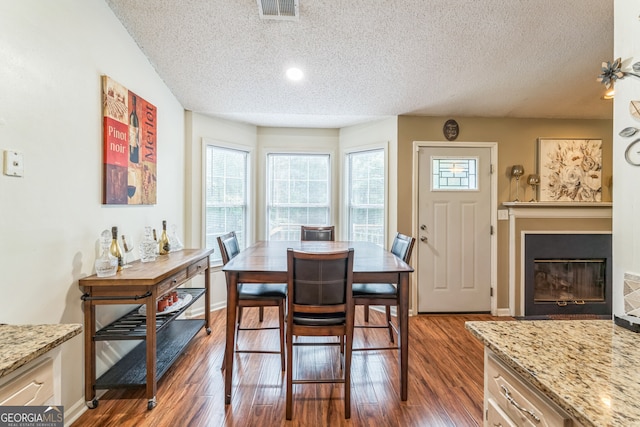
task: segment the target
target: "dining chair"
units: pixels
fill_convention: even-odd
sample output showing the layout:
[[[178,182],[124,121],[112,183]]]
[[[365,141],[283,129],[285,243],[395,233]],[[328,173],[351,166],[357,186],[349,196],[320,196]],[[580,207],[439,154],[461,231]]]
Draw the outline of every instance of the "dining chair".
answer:
[[[335,226],[309,226],[301,225],[301,241],[335,241]]]
[[[238,283],[237,288],[238,297],[237,300],[237,319],[234,332],[237,342],[238,331],[246,331],[250,330],[259,331],[279,329],[280,339],[280,351],[256,350],[243,350],[236,348],[234,353],[257,353],[280,354],[281,358],[281,369],[285,371],[285,347],[284,343],[285,309],[285,304],[287,292],[287,285],[283,283],[278,284],[268,283],[256,283],[246,284]],[[265,327],[253,328],[241,326],[243,308],[254,307],[259,307],[259,321],[263,322],[263,309],[268,306],[274,306],[278,307],[278,313],[279,327]],[[235,232],[230,232],[217,238],[218,244],[221,252],[223,264],[227,264],[232,259],[241,252]],[[222,369],[224,369],[226,360],[223,357]],[[229,285],[229,281],[227,276],[227,288]],[[226,309],[233,309],[231,306]]]
[[[344,410],[346,419],[350,419],[350,375],[354,309],[352,301],[353,262],[354,250],[350,249],[345,251],[318,253],[303,252],[287,249],[287,283],[288,301],[286,342],[287,352],[286,385],[286,420],[292,420],[292,400],[293,384],[344,383]],[[293,347],[305,345],[336,346],[340,348],[342,375],[329,378],[293,378]],[[336,336],[340,338],[340,342],[293,342],[293,338],[302,336],[325,337]]]
[[[387,283],[354,283],[352,288],[353,290],[353,299],[355,306],[363,305],[364,309],[364,324],[355,325],[356,328],[384,328],[388,329],[390,342],[394,344],[394,333],[398,335],[398,330],[391,320],[391,306],[398,306],[398,299],[397,284]],[[415,241],[415,238],[400,233],[396,233],[390,252],[406,263],[409,263]],[[385,306],[386,325],[375,325],[369,324],[369,306],[376,305]],[[398,345],[389,347],[378,347],[354,348],[353,351],[398,349]]]

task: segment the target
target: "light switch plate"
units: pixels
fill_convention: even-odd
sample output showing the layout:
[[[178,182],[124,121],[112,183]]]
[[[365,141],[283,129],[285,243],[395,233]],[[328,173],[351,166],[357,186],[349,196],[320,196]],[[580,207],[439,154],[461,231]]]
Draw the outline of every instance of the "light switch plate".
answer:
[[[498,220],[508,220],[508,210],[506,209],[499,209],[498,212]]]
[[[24,173],[24,162],[23,155],[21,152],[10,150],[5,150],[4,153],[4,174],[9,176],[22,177]]]

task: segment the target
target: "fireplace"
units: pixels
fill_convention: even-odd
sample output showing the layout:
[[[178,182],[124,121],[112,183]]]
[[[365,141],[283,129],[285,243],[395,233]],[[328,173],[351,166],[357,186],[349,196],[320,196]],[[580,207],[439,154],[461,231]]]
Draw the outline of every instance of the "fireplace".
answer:
[[[610,234],[547,234],[525,234],[524,251],[525,316],[560,314],[584,314],[611,315],[611,301],[612,289],[611,276],[612,262],[611,258],[612,248]]]

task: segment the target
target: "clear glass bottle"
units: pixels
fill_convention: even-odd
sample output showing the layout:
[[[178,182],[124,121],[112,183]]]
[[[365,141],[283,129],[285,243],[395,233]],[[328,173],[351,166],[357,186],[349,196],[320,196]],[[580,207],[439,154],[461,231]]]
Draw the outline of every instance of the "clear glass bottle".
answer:
[[[159,242],[158,243],[159,252],[157,252],[161,255],[165,255],[169,253],[171,248],[166,229],[166,220],[162,220],[162,231]]]
[[[171,231],[169,236],[169,240],[171,251],[172,252],[180,251],[180,250],[184,249],[184,246],[179,238],[177,234],[177,227],[174,223],[171,226]]]
[[[101,248],[101,255],[95,262],[96,273],[98,277],[108,277],[116,274],[118,266],[118,260],[110,254],[111,234],[108,230],[104,230],[101,234],[100,244]]]
[[[118,266],[117,271],[121,271],[123,267],[123,260],[122,251],[119,244],[117,236],[118,230],[116,226],[113,226],[111,231],[112,237],[110,248],[110,254],[116,258],[118,262]]]
[[[156,260],[156,251],[158,247],[158,244],[152,236],[152,230],[150,226],[146,226],[144,230],[144,236],[142,241],[140,244],[140,258],[141,262],[151,262]]]

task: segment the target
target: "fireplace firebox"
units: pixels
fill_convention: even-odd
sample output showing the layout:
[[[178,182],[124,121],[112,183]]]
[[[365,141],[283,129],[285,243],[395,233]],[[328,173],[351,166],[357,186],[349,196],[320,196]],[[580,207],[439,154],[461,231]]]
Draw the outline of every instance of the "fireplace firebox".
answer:
[[[611,234],[526,234],[525,239],[524,263],[525,271],[525,316],[560,314],[584,314],[611,315]]]

